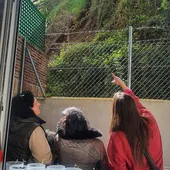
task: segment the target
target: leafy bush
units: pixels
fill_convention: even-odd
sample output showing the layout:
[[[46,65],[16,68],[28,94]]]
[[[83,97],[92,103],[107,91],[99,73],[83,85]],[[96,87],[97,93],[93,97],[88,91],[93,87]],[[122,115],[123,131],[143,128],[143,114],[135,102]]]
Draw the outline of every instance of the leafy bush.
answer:
[[[120,75],[127,81],[127,46],[126,41],[122,41],[114,43],[113,39],[109,37],[102,35],[98,35],[97,39],[90,43],[82,43],[74,45],[70,45],[62,49],[59,56],[55,56],[54,60],[49,65],[50,68],[48,76],[47,93],[48,95],[63,96],[70,96],[91,97],[111,97],[113,92],[111,84],[111,72],[113,71]],[[101,42],[96,42],[101,36],[106,40]]]
[[[48,73],[47,95],[51,96],[55,96],[98,97],[111,97],[114,90],[111,84],[111,72],[114,72],[126,81],[127,81],[128,69],[128,53],[127,40],[126,31],[124,32],[116,32],[110,35],[102,33],[98,34],[94,40],[89,43],[81,43],[74,45],[68,45],[67,47],[63,47],[59,55],[55,57],[53,61],[49,64],[50,69]],[[144,98],[169,99],[169,95],[170,73],[169,69],[170,61],[170,50],[169,52],[170,45],[167,41],[159,40],[150,40],[146,41],[136,41],[133,43],[132,58],[132,88],[136,93],[139,97]],[[127,41],[118,41],[120,40],[125,40]]]

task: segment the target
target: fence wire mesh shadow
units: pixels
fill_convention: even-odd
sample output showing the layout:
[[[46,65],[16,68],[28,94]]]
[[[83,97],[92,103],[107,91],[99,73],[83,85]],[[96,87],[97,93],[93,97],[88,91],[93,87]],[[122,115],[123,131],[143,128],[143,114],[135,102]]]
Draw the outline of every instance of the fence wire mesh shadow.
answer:
[[[92,43],[89,46],[89,43],[81,43],[73,45],[69,45],[61,47],[60,54],[54,58],[49,65],[47,80],[47,89],[46,94],[49,96],[57,96],[78,97],[112,97],[114,92],[118,90],[116,86],[114,90],[111,82],[112,78],[111,77],[111,72],[115,72],[123,79],[127,82],[128,61],[127,57],[128,51],[127,42],[120,42],[116,44]]]

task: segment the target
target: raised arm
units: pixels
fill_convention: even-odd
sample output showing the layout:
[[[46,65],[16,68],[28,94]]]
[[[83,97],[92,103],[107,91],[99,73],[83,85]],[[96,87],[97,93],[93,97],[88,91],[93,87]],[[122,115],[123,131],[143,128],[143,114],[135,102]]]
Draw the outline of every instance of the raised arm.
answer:
[[[112,79],[113,77],[112,84],[114,84],[119,85],[122,89],[124,92],[127,88],[128,90],[128,88],[124,82],[117,76],[115,76],[112,72]]]
[[[152,115],[151,112],[150,112],[143,106],[138,97],[134,94],[132,90],[128,88],[124,82],[118,77],[116,76],[112,73],[113,80],[112,83],[113,84],[119,85],[122,89],[123,91],[124,92],[130,95],[134,99],[139,112],[141,115]]]

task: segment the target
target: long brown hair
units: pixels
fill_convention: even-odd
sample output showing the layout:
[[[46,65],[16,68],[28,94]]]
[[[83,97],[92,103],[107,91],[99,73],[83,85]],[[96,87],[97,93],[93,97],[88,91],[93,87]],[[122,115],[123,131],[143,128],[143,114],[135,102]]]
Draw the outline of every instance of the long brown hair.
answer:
[[[134,100],[131,96],[123,92],[119,92],[114,95],[113,100],[113,106],[111,124],[110,128],[110,132],[121,131],[125,133],[131,149],[133,157],[136,163],[141,164],[139,165],[143,164],[143,154],[145,149],[147,150],[149,135],[148,119],[141,116],[139,113]]]

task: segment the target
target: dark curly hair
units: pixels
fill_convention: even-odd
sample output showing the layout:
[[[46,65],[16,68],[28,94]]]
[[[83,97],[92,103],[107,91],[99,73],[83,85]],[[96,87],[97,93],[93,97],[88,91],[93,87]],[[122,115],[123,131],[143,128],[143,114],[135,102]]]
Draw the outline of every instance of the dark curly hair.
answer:
[[[65,126],[61,133],[58,134],[65,139],[78,139],[76,140],[88,139],[102,136],[101,132],[98,130],[90,127],[88,122],[83,113],[81,110],[75,107],[68,107],[70,108],[66,108],[62,113],[62,114],[67,116],[65,123]]]

